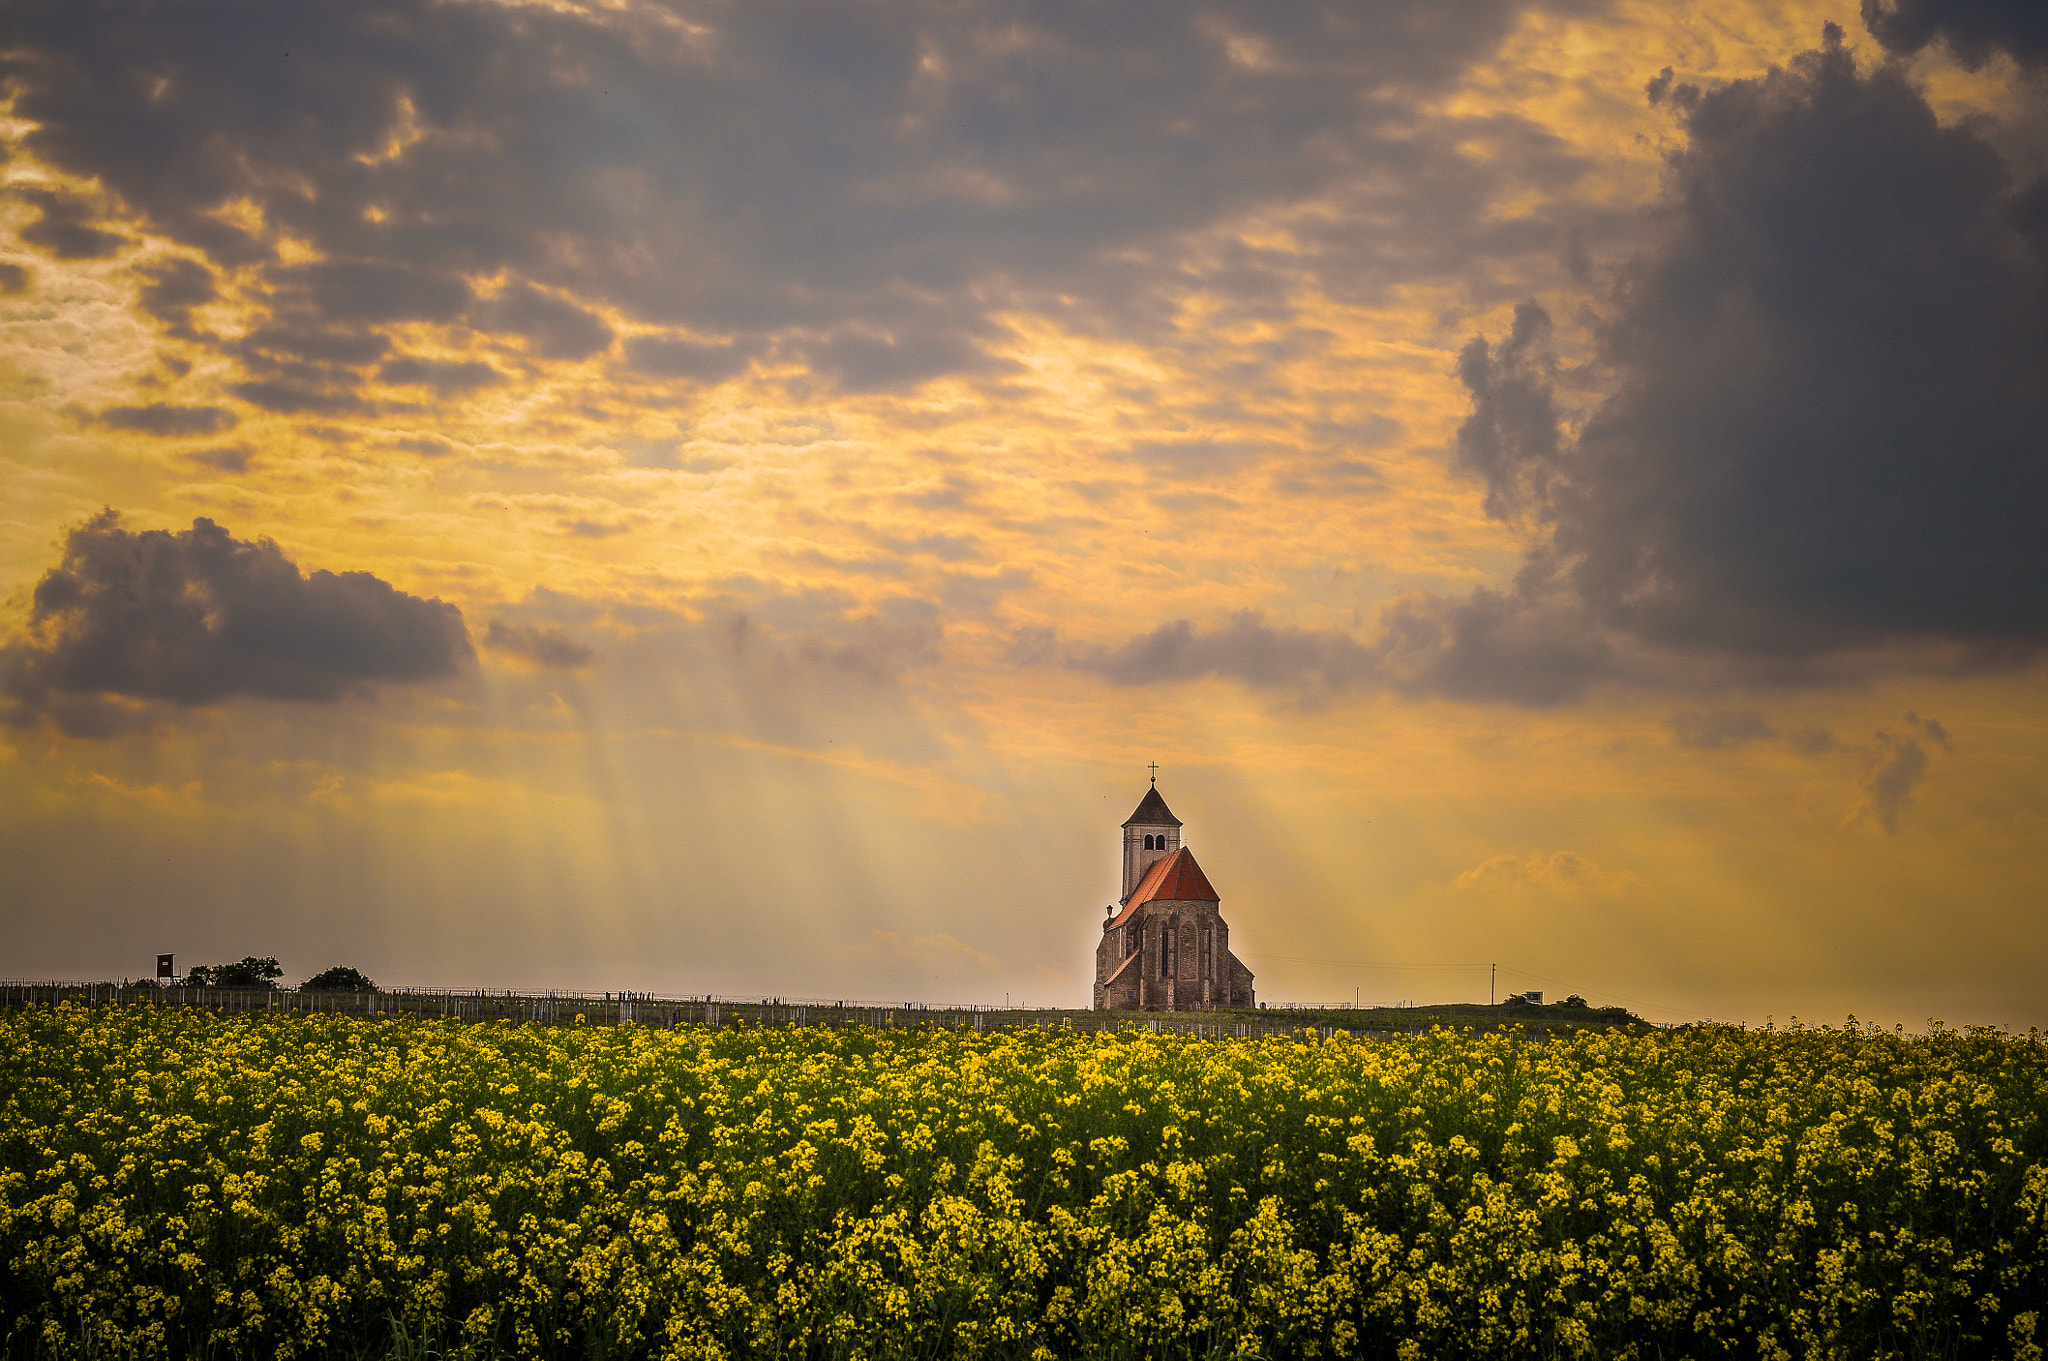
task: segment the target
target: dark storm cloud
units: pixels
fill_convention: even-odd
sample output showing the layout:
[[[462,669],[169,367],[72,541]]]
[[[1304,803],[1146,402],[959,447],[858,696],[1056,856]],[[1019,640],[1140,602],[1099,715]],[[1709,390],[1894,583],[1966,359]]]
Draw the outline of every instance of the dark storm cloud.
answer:
[[[517,656],[542,667],[569,669],[588,665],[596,655],[591,648],[578,642],[560,625],[534,625],[495,619],[489,625],[484,641],[487,647]]]
[[[2048,537],[2038,532],[2048,479],[2048,236],[2015,225],[2016,190],[1995,151],[1968,127],[1941,128],[1922,97],[1889,68],[1861,78],[1837,40],[1786,70],[1705,94],[1687,121],[1691,145],[1676,161],[1664,243],[1630,270],[1604,338],[1619,390],[1587,419],[1576,441],[1508,443],[1493,463],[1477,440],[1460,439],[1465,462],[1483,472],[1491,496],[1529,507],[1552,531],[1529,574],[1560,586],[1603,623],[1658,647],[1791,660],[1903,642],[1950,641],[1994,651],[2048,642]],[[1466,431],[1500,428],[1528,415],[1527,397],[1469,381],[1476,409]]]
[[[112,428],[165,436],[186,436],[216,434],[234,427],[239,419],[228,409],[217,407],[194,407],[155,403],[147,405],[114,407],[101,412],[97,419],[102,424]]]
[[[332,701],[375,682],[415,683],[454,674],[474,657],[459,611],[452,605],[408,595],[369,573],[316,571],[306,576],[271,540],[239,541],[209,519],[196,519],[188,532],[129,531],[111,509],[69,532],[62,561],[34,589],[27,637],[0,654],[0,681],[20,722],[44,713],[62,724],[73,709],[81,715],[70,729],[84,733],[120,706],[90,704],[102,696],[200,706],[240,695],[304,701]]]
[[[0,296],[18,294],[27,290],[31,277],[29,270],[25,267],[11,263],[0,263]]]
[[[1560,415],[1554,392],[1557,364],[1548,347],[1553,325],[1546,312],[1531,302],[1517,306],[1509,338],[1493,350],[1483,338],[1471,339],[1458,358],[1457,375],[1473,397],[1474,410],[1458,430],[1456,464],[1487,484],[1487,511],[1499,519],[1515,519],[1547,504],[1557,475],[1561,439]]]
[[[1079,327],[1169,327],[1196,233],[1263,208],[1311,199],[1336,208],[1301,258],[1227,243],[1203,248],[1220,321],[1284,312],[1305,264],[1345,297],[1422,268],[1467,272],[1475,253],[1556,252],[1547,218],[1496,224],[1480,211],[1499,175],[1457,152],[1458,129],[1417,130],[1411,107],[1494,47],[1530,0],[1387,0],[1377,3],[1074,6],[1049,0],[716,3],[582,8],[370,0],[348,5],[279,5],[253,0],[24,0],[11,7],[4,76],[33,152],[58,168],[97,181],[139,225],[237,271],[280,326],[368,331],[419,320],[519,337],[547,358],[601,354],[613,339],[597,308],[700,337],[754,337],[710,353],[635,341],[627,362],[650,373],[718,377],[766,345],[852,388],[899,387],[938,373],[984,368],[995,316],[1023,305],[1063,311]],[[244,396],[274,410],[337,409],[366,371],[323,376],[249,372]],[[1483,128],[1518,175],[1558,185],[1585,167],[1512,118]],[[290,266],[223,207],[245,201],[323,260]],[[506,281],[481,299],[465,279]]]
[[[1323,687],[1332,679],[1463,698],[1558,704],[1607,681],[1687,688],[1842,681],[1881,665],[1997,666],[2026,661],[2048,642],[2048,297],[2048,215],[2031,211],[2048,187],[2016,184],[1998,154],[1971,126],[1944,127],[1896,69],[1859,75],[1831,25],[1827,46],[1783,70],[1700,95],[1684,118],[1690,144],[1675,158],[1657,246],[1628,266],[1600,331],[1613,394],[1571,435],[1559,401],[1548,314],[1527,303],[1497,346],[1475,338],[1456,365],[1473,401],[1454,458],[1485,485],[1490,513],[1531,526],[1540,540],[1510,590],[1454,599],[1407,597],[1385,610],[1376,641],[1350,644],[1340,635],[1261,638],[1242,620],[1209,633],[1177,624],[1084,663],[1123,681],[1224,673],[1254,684]]]
[[[1645,85],[1644,89],[1649,103],[1653,106],[1662,105],[1668,98],[1677,109],[1689,111],[1697,105],[1701,94],[1698,86],[1688,83],[1676,83],[1673,68],[1667,65]],[[1590,275],[1590,260],[1585,269],[1575,271],[1576,276]]]
[[[1997,52],[2008,53],[2024,67],[2037,69],[2048,62],[2048,8],[2034,0],[1862,0],[1861,13],[1866,26],[1888,52],[1909,55],[1938,42],[1947,46],[1966,66],[1977,70]]]

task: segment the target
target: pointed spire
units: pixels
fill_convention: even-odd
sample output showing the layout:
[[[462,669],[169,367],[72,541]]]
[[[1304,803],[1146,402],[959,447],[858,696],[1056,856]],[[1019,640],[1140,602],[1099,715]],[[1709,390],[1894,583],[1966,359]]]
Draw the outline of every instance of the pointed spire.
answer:
[[[1161,826],[1180,827],[1184,824],[1172,814],[1154,785],[1148,791],[1124,826]]]

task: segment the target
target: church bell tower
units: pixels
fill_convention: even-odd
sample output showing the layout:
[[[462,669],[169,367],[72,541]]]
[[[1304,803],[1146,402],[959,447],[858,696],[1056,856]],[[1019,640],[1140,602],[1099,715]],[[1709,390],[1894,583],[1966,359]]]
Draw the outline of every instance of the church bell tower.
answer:
[[[1180,848],[1182,823],[1172,813],[1157,790],[1155,772],[1152,785],[1131,816],[1123,825],[1123,878],[1120,902],[1127,902],[1150,865]]]

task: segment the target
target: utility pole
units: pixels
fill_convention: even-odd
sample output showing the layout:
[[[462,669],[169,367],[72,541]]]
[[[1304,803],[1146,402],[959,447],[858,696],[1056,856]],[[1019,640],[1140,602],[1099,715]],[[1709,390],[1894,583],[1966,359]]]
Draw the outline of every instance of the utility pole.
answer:
[[[1489,994],[1489,1006],[1495,1005],[1495,979],[1497,975],[1497,963],[1490,965]]]

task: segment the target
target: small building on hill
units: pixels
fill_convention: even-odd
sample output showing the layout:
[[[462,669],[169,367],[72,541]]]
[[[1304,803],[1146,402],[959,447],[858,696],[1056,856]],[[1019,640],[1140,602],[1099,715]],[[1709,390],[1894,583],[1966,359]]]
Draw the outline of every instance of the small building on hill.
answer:
[[[1123,828],[1123,897],[1120,910],[1109,913],[1097,951],[1094,1009],[1179,1011],[1255,1006],[1252,972],[1229,950],[1229,930],[1220,913],[1220,899],[1181,837],[1182,824],[1169,810],[1154,783]]]

